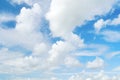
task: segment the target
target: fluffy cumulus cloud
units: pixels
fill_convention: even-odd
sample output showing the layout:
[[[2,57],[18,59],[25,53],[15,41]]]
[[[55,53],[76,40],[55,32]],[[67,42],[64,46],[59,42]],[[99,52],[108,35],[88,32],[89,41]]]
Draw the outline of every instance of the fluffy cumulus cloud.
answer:
[[[94,61],[90,62],[88,62],[86,67],[92,69],[103,68],[104,66],[104,60],[98,57],[96,57],[96,59]]]
[[[68,67],[81,67],[82,65],[78,60],[73,57],[66,57],[65,60],[65,65]]]
[[[55,65],[59,65],[63,63],[65,58],[66,58],[67,55],[72,54],[72,52],[78,49],[79,48],[80,48],[84,47],[83,40],[81,40],[78,38],[79,37],[73,34],[71,35],[73,35],[70,40],[64,41],[58,41],[52,45],[52,47],[50,51],[49,50],[49,55],[48,60],[49,62]],[[73,62],[69,63],[72,64],[72,63]],[[78,62],[77,63],[78,65]]]
[[[27,9],[24,7],[22,8],[20,13],[16,18],[17,23],[16,26],[16,30],[22,32],[22,33],[31,32],[38,30],[39,30],[40,21],[41,15],[41,9],[40,5],[36,4],[35,3],[31,9]],[[35,24],[34,22],[35,20]]]
[[[2,22],[13,20],[16,21],[16,25],[15,28],[11,29],[6,29],[0,28],[0,43],[5,46],[9,48],[17,46],[19,46],[32,52],[32,54],[30,55],[25,54],[18,51],[15,52],[11,50],[6,50],[8,51],[1,49],[1,52],[1,59],[5,59],[1,61],[0,60],[1,65],[0,70],[5,73],[9,72],[10,73],[24,73],[32,71],[40,68],[44,66],[39,66],[44,62],[43,58],[44,58],[42,54],[48,53],[47,52],[48,48],[47,41],[43,35],[40,31],[41,16],[42,12],[41,7],[39,4],[36,3],[32,5],[31,8],[24,8],[26,7],[21,8],[20,13],[15,17],[11,16],[7,18],[7,16],[3,16],[1,19],[1,23]],[[2,69],[5,67],[9,69],[9,70]],[[21,54],[23,56],[17,56]],[[39,63],[39,61],[42,61],[42,63]],[[4,56],[6,55],[11,55],[9,56]],[[4,55],[2,55],[3,54],[4,52]],[[12,54],[13,52],[13,56]],[[8,54],[5,54],[6,53]],[[15,53],[17,54],[14,54]]]
[[[16,29],[8,30],[0,29],[0,34],[1,38],[0,39],[0,43],[7,45],[17,45],[24,46],[26,48],[31,49],[33,45],[34,46],[36,44],[40,43],[43,38],[42,34],[38,31],[40,28],[39,24],[40,26],[41,10],[40,5],[36,4],[35,3],[31,9],[28,9],[24,7],[22,8],[20,13],[16,18],[16,23],[17,21],[15,28]],[[34,23],[32,22],[37,21]]]
[[[106,0],[99,1],[93,0],[83,0],[85,1],[79,0],[74,1],[70,0],[52,0],[51,4],[50,9],[46,16],[49,21],[50,21],[50,29],[52,32],[53,36],[60,36],[66,38],[64,37],[69,36],[69,34],[73,31],[75,27],[82,24],[86,20],[88,20],[94,18],[95,15],[103,15],[108,12],[111,8],[114,2],[114,0],[110,0],[109,2]]]

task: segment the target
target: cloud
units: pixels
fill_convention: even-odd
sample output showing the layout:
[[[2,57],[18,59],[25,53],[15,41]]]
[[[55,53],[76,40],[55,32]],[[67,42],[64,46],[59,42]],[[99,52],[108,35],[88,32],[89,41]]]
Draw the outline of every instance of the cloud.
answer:
[[[120,24],[120,15],[119,13],[118,17],[111,20],[112,19],[102,20],[104,19],[99,19],[94,25],[94,26],[96,33],[99,33],[101,29],[107,26],[111,26],[109,25],[115,26]]]
[[[81,67],[83,65],[78,61],[80,60],[78,60],[73,57],[66,57],[65,60],[65,65],[68,67],[73,67],[71,68],[77,67]]]
[[[99,56],[104,54],[109,48],[108,46],[99,44],[89,44],[87,45],[86,43],[85,47],[84,47],[79,51],[77,53],[77,51],[73,54],[76,56]]]
[[[16,25],[15,28],[11,29],[6,29],[0,28],[0,44],[9,48],[16,46],[19,46],[27,50],[33,52],[29,55],[28,56],[26,52],[20,54],[24,54],[25,53],[27,55],[20,56],[18,57],[19,54],[16,54],[13,55],[15,57],[11,58],[10,53],[12,56],[12,54],[11,51],[8,51],[8,54],[5,54],[3,57],[7,60],[1,61],[1,67],[0,65],[1,73],[6,73],[10,74],[14,73],[15,74],[26,73],[31,72],[37,69],[38,70],[43,70],[47,68],[48,68],[46,60],[47,59],[46,56],[48,52],[48,48],[49,44],[48,44],[47,40],[39,30],[40,30],[40,26],[42,13],[40,5],[36,3],[37,4],[32,4],[34,5],[30,7],[32,8],[27,8],[23,7],[20,12],[17,16],[15,20],[16,21]],[[1,57],[4,53],[6,52],[1,52]],[[2,68],[7,68],[6,70]],[[4,56],[7,55],[8,55],[9,56]],[[39,62],[42,61],[41,63]],[[43,55],[44,54],[46,55]]]
[[[0,14],[0,24],[2,24],[4,22],[15,21],[15,15],[14,15],[10,13],[9,13],[5,14],[7,13],[4,13]]]
[[[115,71],[119,72],[120,70],[120,66],[116,67],[112,70]]]
[[[106,0],[99,1],[93,0],[83,0],[85,1],[79,0],[74,1],[70,0],[71,1],[65,0],[52,0],[49,12],[47,13],[46,18],[49,20],[50,24],[50,29],[54,37],[55,36],[66,38],[64,37],[69,36],[70,33],[74,30],[76,26],[83,24],[85,20],[87,20],[91,19],[96,15],[103,15],[107,13],[111,8],[114,2],[114,0],[110,0],[109,2]]]
[[[55,65],[58,64],[56,65],[61,64],[61,61],[62,63],[66,55],[70,53],[71,51],[75,49],[75,47],[71,44],[68,42],[59,41],[57,42],[56,43],[52,45],[52,48],[49,52],[49,56],[48,61]]]
[[[117,18],[115,18],[112,20],[110,25],[119,25],[120,23],[120,13]]]
[[[72,76],[67,80],[119,80],[120,77],[118,75],[111,73],[106,73],[103,71],[99,71],[101,72],[93,73],[90,72],[86,73],[88,72],[84,73],[78,74]]]
[[[112,58],[115,57],[115,56],[120,54],[120,51],[116,51],[111,53],[110,52],[107,56],[108,58]]]
[[[94,69],[103,68],[104,66],[104,60],[98,57],[97,56],[95,60],[91,62],[89,61],[86,66],[86,67],[90,69]]]
[[[33,50],[33,54],[31,55],[36,56],[42,56],[46,54],[46,52],[47,54],[49,50],[48,45],[47,45],[44,43],[39,43],[41,44],[36,44]]]
[[[15,70],[16,68],[15,67],[8,65],[6,65],[6,61],[14,60],[14,63],[16,59],[21,57],[25,57],[24,56],[21,52],[13,51],[11,51],[7,48],[1,48],[0,51],[0,65],[1,63],[0,69],[0,73],[8,73],[12,72],[13,67]],[[22,63],[22,65],[23,65],[23,64]],[[7,69],[6,70],[6,68],[7,68]]]
[[[105,20],[101,19],[97,21],[94,25],[94,26],[96,33],[100,33],[99,32],[102,28],[106,27],[106,24],[107,26],[110,22],[110,20],[103,21]]]
[[[61,41],[58,41],[51,46],[53,47],[49,50],[48,54],[49,52],[48,62],[54,65],[59,65],[63,63],[65,58],[66,58],[66,56],[70,54],[79,48],[80,48],[84,47],[83,40],[82,40],[77,36],[73,34],[70,35],[72,35],[71,38],[72,39],[68,38],[69,39],[65,41],[59,40]]]
[[[118,31],[117,31],[108,30],[104,31],[100,33],[103,37],[102,37],[105,41],[110,42],[120,42],[120,32]],[[113,37],[113,35],[114,35],[114,36]]]
[[[30,53],[32,54],[27,54],[26,52],[22,53],[18,52],[14,52],[11,50],[4,49],[0,50],[1,53],[6,53],[4,54],[0,54],[0,65],[1,63],[0,69],[1,73],[16,74],[25,74],[33,72],[40,72],[40,74],[51,71],[59,70],[58,71],[64,66],[70,69],[74,67],[81,67],[82,65],[80,61],[75,57],[70,56],[75,53],[78,50],[82,50],[80,49],[86,48],[87,45],[85,45],[84,40],[80,38],[81,37],[73,33],[73,31],[76,27],[77,26],[81,25],[87,20],[93,19],[95,15],[105,15],[111,9],[114,2],[114,0],[109,0],[109,2],[106,0],[97,1],[95,0],[83,0],[85,1],[79,0],[74,0],[76,1],[68,0],[51,0],[50,9],[46,15],[46,19],[48,20],[50,24],[49,27],[51,32],[53,36],[51,37],[50,35],[50,38],[56,37],[60,37],[60,39],[53,43],[52,44],[50,40],[49,42],[41,31],[40,33],[41,27],[41,20],[45,17],[43,13],[44,13],[43,7],[47,6],[47,9],[49,5],[45,4],[43,6],[42,2],[43,1],[43,3],[47,3],[48,0],[15,0],[11,0],[14,5],[14,3],[20,5],[25,3],[30,7],[28,8],[25,7],[21,8],[20,13],[15,17],[16,24],[15,28],[11,29],[6,29],[0,28],[0,44],[3,44],[2,45],[10,48],[15,46],[19,46],[32,52]],[[96,57],[96,59],[92,61],[87,63],[87,68],[92,69],[100,68],[104,66],[104,60],[98,57]],[[101,47],[93,45],[94,46],[90,46],[87,48],[93,49],[97,49],[92,51],[96,53],[92,54],[89,51],[84,54],[83,52],[81,55],[91,56],[101,55],[101,53],[106,51],[106,47]],[[5,18],[1,19],[1,22],[14,20],[10,16],[10,19],[5,17]],[[59,80],[56,78],[48,78],[50,79],[45,79],[48,80]],[[85,80],[78,76],[78,77],[74,79],[77,80],[79,79]],[[41,78],[40,79],[34,78],[30,80],[40,80]],[[86,78],[86,80],[90,80],[90,78]],[[100,24],[105,21],[102,21],[98,24]],[[97,30],[100,31],[101,27]],[[49,34],[47,34],[47,38],[48,38]],[[99,53],[97,53],[98,50]],[[49,74],[44,74],[47,75]]]
[[[19,57],[14,59],[4,60],[6,61],[2,62],[2,66],[7,66],[5,67],[9,68],[9,70],[5,70],[5,71],[1,73],[7,73],[8,72],[10,74],[25,74],[30,73],[34,71],[39,70],[39,71],[44,69],[43,65],[44,67],[45,63],[44,65],[44,59],[40,58],[41,57],[37,58],[39,57],[27,56],[23,56],[25,57]],[[41,61],[43,62],[40,62]]]
[[[34,46],[37,44],[41,43],[43,40],[43,36],[41,32],[39,31],[40,29],[41,14],[41,10],[40,5],[36,4],[34,4],[32,8],[27,8],[23,7],[20,12],[20,13],[16,18],[16,23],[17,21],[15,28],[16,29],[7,29],[9,30],[0,29],[0,34],[1,38],[0,39],[0,43],[7,46],[8,44],[8,46],[12,46],[17,45],[31,50],[33,47]]]
[[[17,32],[16,30],[8,30],[0,29],[0,34],[1,38],[0,39],[0,43],[9,47],[12,46],[20,46],[26,49],[31,50],[32,50],[33,46],[36,44],[37,44],[41,42],[43,38],[42,37],[40,32],[40,34],[38,33],[26,34]]]
[[[15,29],[20,32],[23,33],[25,33],[39,30],[39,28],[41,17],[41,9],[40,5],[36,4],[35,3],[31,9],[28,9],[24,7],[22,8],[20,14],[16,17],[17,25],[16,23],[16,28]]]
[[[11,59],[21,57],[25,56],[19,52],[13,51],[9,51],[9,49],[7,48],[1,48],[0,51],[0,61],[2,61]]]
[[[83,24],[85,20],[89,20],[94,18],[95,15],[103,15],[107,13],[111,8],[111,7],[114,2],[113,0],[112,0],[108,2],[104,0],[99,2],[100,1],[91,0],[87,0],[83,1],[79,0],[74,1],[70,0],[71,1],[65,0],[52,0],[51,3],[50,8],[47,14],[46,15],[46,19],[49,21],[51,33],[52,33],[53,37],[59,37],[66,41],[59,41],[52,45],[52,49],[49,51],[50,57],[49,56],[48,60],[55,64],[60,65],[63,61],[66,55],[72,53],[70,52],[74,52],[76,50],[84,47],[84,40],[83,40],[77,35],[72,32],[75,28],[76,26],[81,25]],[[79,11],[78,9],[79,6]],[[87,7],[86,5],[87,3]],[[100,7],[97,7],[98,6]]]

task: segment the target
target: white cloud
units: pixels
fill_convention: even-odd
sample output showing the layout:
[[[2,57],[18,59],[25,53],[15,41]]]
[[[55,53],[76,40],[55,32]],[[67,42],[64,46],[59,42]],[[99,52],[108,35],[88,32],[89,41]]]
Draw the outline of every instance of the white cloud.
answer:
[[[87,72],[83,74],[83,73],[78,74],[74,75],[73,75],[67,80],[119,80],[120,79],[120,75],[119,77],[117,74],[102,72],[104,71],[99,71],[101,72],[93,73],[91,72],[87,73]]]
[[[111,9],[112,5],[115,2],[112,0],[108,1],[110,2],[104,0],[100,1],[92,0],[83,0],[85,1],[79,0],[74,1],[70,0],[52,0],[51,3],[49,12],[46,14],[46,18],[49,20],[50,24],[50,28],[51,32],[54,37],[60,37],[66,41],[58,41],[57,43],[53,44],[52,48],[49,52],[50,56],[48,59],[50,61],[55,64],[60,65],[63,61],[66,55],[69,54],[79,48],[79,49],[84,47],[84,45],[83,40],[76,35],[72,33],[76,26],[83,24],[85,20],[93,19],[95,15],[103,15],[109,11]],[[86,5],[87,3],[87,7]],[[78,9],[79,7],[79,11]]]
[[[53,77],[49,80],[60,80],[58,78],[54,77]]]
[[[115,56],[120,54],[120,51],[117,51],[110,53],[106,56],[109,58],[113,58]]]
[[[73,67],[71,68],[77,67],[81,67],[82,65],[80,62],[80,61],[73,57],[66,57],[65,60],[65,65],[68,67]]]
[[[7,13],[3,13],[1,14],[0,15],[0,24],[4,22],[15,21],[15,15],[9,13],[5,14]]]
[[[117,18],[115,18],[112,20],[110,25],[119,25],[120,23],[120,13]]]
[[[45,43],[41,43],[36,45],[35,46],[33,50],[33,54],[31,55],[36,56],[42,56],[46,54],[46,52],[47,54],[49,50],[48,45],[45,44]]]
[[[64,63],[64,58],[69,54],[70,54],[77,49],[80,48],[84,47],[83,40],[79,39],[79,37],[73,34],[70,35],[72,35],[70,40],[70,38],[67,39],[69,40],[63,41],[58,41],[52,45],[52,47],[50,51],[49,52],[49,56],[48,61],[54,65],[60,65],[63,61]]]
[[[82,24],[86,20],[92,19],[95,15],[103,15],[108,12],[111,8],[114,2],[114,0],[110,0],[109,2],[106,0],[97,1],[95,0],[78,0],[74,1],[70,0],[52,0],[49,12],[47,13],[46,17],[50,22],[50,29],[52,32],[53,36],[59,36],[65,38],[66,36],[70,36],[68,35],[73,31],[75,27]]]
[[[9,51],[9,49],[7,48],[1,48],[0,51],[0,62],[6,60],[13,59],[14,58],[23,57],[24,55],[19,52],[13,51]]]
[[[58,41],[58,42],[52,45],[52,49],[49,51],[49,55],[50,55],[48,59],[51,63],[52,61],[52,65],[54,63],[55,64],[59,64],[62,62],[60,61],[64,62],[62,61],[65,57],[65,56],[73,50],[76,48],[72,45],[72,44],[68,42]]]
[[[103,36],[102,38],[106,41],[111,42],[120,42],[120,32],[116,31],[106,30],[108,31],[104,31],[99,34]]]
[[[16,19],[17,23],[16,26],[16,30],[22,33],[32,32],[35,31],[39,30],[41,17],[41,9],[40,5],[36,4],[35,3],[31,9],[28,9],[24,7],[22,8],[20,13],[17,17]]]
[[[74,1],[70,0],[53,0],[51,1],[50,12],[49,10],[46,16],[50,23],[50,29],[53,36],[57,36],[63,39],[63,42],[62,40],[58,41],[57,42],[52,44],[48,44],[46,39],[41,32],[38,31],[42,28],[40,27],[41,21],[41,17],[43,17],[42,10],[41,5],[40,7],[41,1],[40,3],[38,2],[42,0],[12,0],[14,4],[15,3],[20,4],[25,3],[31,6],[31,8],[27,8],[23,7],[20,12],[20,13],[16,18],[16,24],[15,29],[3,30],[5,29],[0,29],[0,43],[1,43],[6,46],[13,46],[17,45],[29,50],[32,51],[32,54],[28,56],[25,55],[13,54],[16,58],[14,58],[10,56],[4,56],[9,54],[7,54],[3,55],[0,59],[4,59],[6,60],[0,62],[2,65],[0,66],[1,72],[8,73],[25,73],[33,71],[39,71],[44,72],[54,68],[59,67],[62,65],[65,65],[71,67],[77,67],[81,66],[81,63],[74,57],[68,57],[69,55],[73,53],[78,49],[84,48],[85,46],[82,39],[77,35],[72,32],[77,25],[81,25],[86,20],[93,19],[95,15],[103,15],[107,13],[111,8],[113,3],[114,3],[114,0],[109,0],[109,2],[106,0],[97,1],[95,0],[83,0],[85,1],[79,0]],[[88,67],[86,68],[98,68],[103,67],[104,63],[102,59],[97,57],[94,61],[90,62],[89,61],[87,65]],[[8,18],[9,19],[1,19],[1,21],[6,21],[13,20]],[[55,80],[58,78],[51,78],[51,80]],[[5,53],[4,49],[3,51],[2,49],[1,53]],[[99,50],[101,50],[104,52],[103,48]],[[12,54],[12,53],[8,51],[7,53],[8,53]],[[90,78],[85,79],[90,80]]]
[[[46,78],[22,78],[18,77],[20,78],[13,78],[8,80],[62,80],[57,78],[56,77]]]
[[[110,25],[114,25],[115,26],[120,24],[120,15],[119,13],[118,17],[113,19],[114,20],[106,19],[108,20],[99,19],[94,25],[94,27],[97,33],[99,33],[100,30],[105,27]]]
[[[14,60],[13,61],[15,62],[16,59],[21,57],[25,57],[24,56],[22,53],[14,51],[11,51],[7,48],[4,48],[0,49],[0,65],[1,63],[0,69],[0,73],[8,73],[12,72],[13,67],[14,69],[18,69],[17,68],[9,65],[6,65],[6,61]],[[14,65],[15,65],[15,64],[14,63]],[[23,64],[22,63],[22,65],[23,65]],[[6,70],[6,68],[7,68],[7,69]]]
[[[90,69],[94,69],[103,68],[104,66],[104,60],[98,57],[95,57],[97,58],[93,61],[91,62],[90,60],[87,64],[86,67]]]
[[[108,46],[99,44],[87,44],[89,45],[85,45],[85,47],[79,51],[73,54],[76,56],[99,56],[104,54],[109,48]]]
[[[43,38],[41,34],[42,33],[36,33],[28,34],[20,33],[15,30],[9,30],[11,29],[7,30],[0,29],[0,35],[1,39],[0,37],[0,43],[7,46],[16,46],[17,45],[30,50],[35,46],[33,45],[40,43],[41,42]]]
[[[0,43],[2,43],[2,44],[7,46],[8,45],[12,46],[17,45],[19,45],[20,46],[31,50],[34,46],[42,42],[43,41],[43,37],[42,33],[39,32],[40,28],[41,14],[41,10],[40,5],[36,4],[34,4],[32,8],[28,9],[30,8],[27,8],[23,7],[20,12],[20,13],[16,18],[16,23],[17,21],[15,28],[16,29],[3,30],[5,29],[0,29]]]
[[[112,70],[115,71],[119,72],[120,70],[120,66],[116,67]]]
[[[99,32],[102,28],[106,27],[106,24],[107,26],[110,22],[110,20],[103,21],[105,20],[101,19],[97,21],[94,25],[94,27],[96,31],[96,33],[100,33]]]
[[[10,73],[16,74],[25,73],[31,72],[37,69],[38,70],[39,69],[38,66],[41,67],[39,65],[42,64],[38,62],[42,59],[30,56],[24,56],[26,57],[21,57],[13,59],[6,60],[3,62],[1,63],[4,65],[10,68],[8,69],[10,70],[6,70]],[[4,73],[6,73],[5,71]],[[40,64],[38,64],[38,63],[39,63]]]
[[[25,73],[33,71],[37,69],[38,70],[45,70],[43,69],[48,68],[46,60],[47,59],[46,56],[48,52],[48,48],[49,44],[48,45],[47,40],[39,30],[40,30],[41,14],[42,13],[40,5],[36,3],[37,4],[32,4],[34,5],[30,7],[32,8],[27,8],[23,7],[21,10],[19,15],[17,15],[16,20],[16,25],[14,29],[4,29],[0,28],[0,44],[1,44],[7,47],[19,46],[26,49],[33,52],[32,53],[29,57],[27,54],[19,57],[16,55],[20,55],[18,54],[13,54],[13,55],[15,57],[8,56],[10,55],[12,55],[12,53],[10,51],[6,52],[9,53],[9,54],[5,54],[5,52],[1,53],[1,59],[5,58],[6,60],[0,62],[2,65],[0,67],[2,73]],[[45,55],[45,56],[43,55],[44,53]],[[22,54],[21,52],[20,54]],[[4,53],[5,55],[3,55]],[[4,68],[6,69],[3,69]]]

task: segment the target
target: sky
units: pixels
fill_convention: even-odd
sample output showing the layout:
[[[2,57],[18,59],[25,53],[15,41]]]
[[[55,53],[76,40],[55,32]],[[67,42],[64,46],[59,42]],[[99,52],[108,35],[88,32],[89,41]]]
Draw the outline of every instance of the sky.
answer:
[[[120,61],[119,63],[120,57],[120,1],[118,0],[61,0],[0,0],[0,80],[120,80]]]

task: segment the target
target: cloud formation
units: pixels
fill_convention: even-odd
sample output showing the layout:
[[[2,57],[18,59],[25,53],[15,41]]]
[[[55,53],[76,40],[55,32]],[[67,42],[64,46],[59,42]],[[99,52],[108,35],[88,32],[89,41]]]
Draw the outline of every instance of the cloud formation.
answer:
[[[99,38],[106,41],[107,42],[120,42],[120,35],[119,37],[120,32],[118,31],[106,30],[102,31],[100,30],[107,27],[105,26],[112,25],[119,25],[119,20],[120,15],[112,20],[108,19],[109,20],[99,19],[95,17],[97,16],[101,17],[107,14],[112,8],[115,2],[114,0],[100,0],[102,1],[94,0],[74,0],[76,1],[70,0],[33,0],[8,0],[14,7],[19,6],[23,6],[20,10],[19,14],[15,15],[11,14],[4,13],[6,14],[0,14],[0,69],[0,73],[11,74],[17,74],[18,77],[12,78],[12,80],[21,80],[19,79],[26,80],[62,80],[119,80],[119,76],[112,74],[114,76],[110,76],[103,72],[103,71],[99,73],[94,73],[95,70],[100,71],[101,69],[105,69],[105,64],[106,62],[103,56],[109,51],[110,46],[106,45],[101,43],[103,42],[99,40]],[[92,43],[87,43],[86,37],[88,37],[87,38],[91,36],[90,34],[86,36],[83,36],[81,31],[78,28],[78,33],[80,32],[80,35],[76,33],[74,32],[75,28],[79,27],[82,31],[82,25],[87,24],[87,22],[93,20],[97,20],[94,24],[94,29],[96,30],[91,30],[95,31],[93,37],[100,36],[97,41],[94,39]],[[9,28],[5,29],[1,27],[3,22],[10,22],[8,21],[12,21],[16,22],[14,28]],[[36,72],[38,78],[34,78],[34,74],[33,77],[27,78],[22,76],[25,75],[33,74]],[[117,55],[119,55],[119,51],[114,53],[114,52],[107,56],[113,57]],[[41,30],[44,28],[49,30],[49,32],[45,34]],[[88,30],[86,27],[86,31],[89,31],[90,25],[88,24]],[[83,70],[87,71],[80,74],[77,72],[81,72]],[[115,70],[119,70],[119,66],[114,69]],[[89,71],[93,71],[93,74],[89,74]],[[45,76],[45,78],[40,78],[40,74],[41,76]],[[17,46],[20,50],[15,50]],[[84,59],[84,57],[89,57],[89,59]],[[60,76],[65,76],[65,78],[64,79]],[[84,34],[86,34],[84,30],[83,29]],[[87,40],[91,40],[93,38],[91,38]],[[110,36],[113,35],[115,36]],[[69,73],[64,73],[67,72]]]

